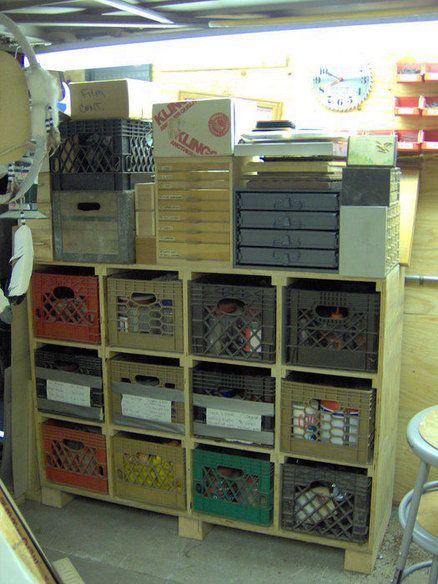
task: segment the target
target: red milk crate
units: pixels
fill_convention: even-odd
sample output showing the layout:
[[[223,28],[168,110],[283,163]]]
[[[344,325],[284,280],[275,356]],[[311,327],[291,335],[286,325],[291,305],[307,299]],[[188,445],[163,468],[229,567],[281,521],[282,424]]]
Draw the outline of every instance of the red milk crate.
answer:
[[[49,420],[42,424],[43,450],[45,471],[47,480],[53,482],[83,488],[90,491],[94,491],[108,493],[108,475],[106,449],[106,439],[102,434],[83,429],[76,429],[74,424]]]
[[[421,96],[415,96],[413,97],[395,97],[394,109],[395,115],[404,116],[420,116],[422,112],[421,107]]]
[[[35,336],[98,344],[100,343],[99,292],[97,276],[84,276],[39,272],[35,272],[32,279],[33,316]]]

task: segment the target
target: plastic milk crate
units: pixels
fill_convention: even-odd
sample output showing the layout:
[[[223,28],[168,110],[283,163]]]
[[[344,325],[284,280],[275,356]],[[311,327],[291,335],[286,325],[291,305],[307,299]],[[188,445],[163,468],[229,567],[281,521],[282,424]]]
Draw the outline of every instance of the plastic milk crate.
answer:
[[[178,278],[176,273],[170,272],[166,273],[135,271],[116,274],[107,279],[109,342],[114,346],[174,352],[182,352],[183,346],[182,301],[182,283]]]
[[[263,525],[270,525],[272,521],[273,499],[273,485],[274,465],[261,455],[249,457],[231,454],[236,451],[214,449],[212,446],[194,449],[193,490],[194,510],[231,519]]]
[[[204,363],[195,367],[192,372],[194,431],[196,435],[216,438],[242,440],[258,444],[274,445],[274,421],[275,379],[270,376],[270,372],[257,368],[216,365]]]
[[[282,464],[281,523],[281,527],[286,530],[304,532],[309,534],[360,543],[364,543],[368,537],[371,491],[371,479],[364,474],[365,471],[349,469],[318,463],[295,461]]]
[[[36,350],[35,355],[37,399],[38,410],[102,421],[103,419],[103,398],[102,367],[101,360],[93,350],[46,345]]]
[[[274,287],[269,285],[266,279],[255,277],[231,276],[217,276],[211,275],[202,277],[190,283],[192,320],[192,329],[191,333],[193,354],[272,363],[275,359],[276,292]]]
[[[152,145],[152,125],[149,121],[117,119],[113,120],[81,120],[60,123],[61,143],[51,159],[52,186],[54,190],[131,190],[137,182],[149,182],[154,171],[154,163]]]
[[[322,281],[297,281],[286,289],[286,360],[287,364],[350,370],[377,371],[379,331],[380,296],[371,285],[361,283]]]
[[[43,452],[47,481],[54,482],[104,493],[108,493],[108,475],[106,451],[106,440],[100,429],[89,426],[85,426],[52,420],[48,420],[42,424]]]
[[[308,373],[292,372],[282,381],[281,402],[281,451],[348,463],[359,463],[366,464],[371,461],[374,441],[376,396],[369,380]]]
[[[113,438],[115,487],[116,495],[125,499],[135,500],[163,507],[186,509],[185,460],[185,451],[180,442],[154,437],[143,437],[120,433]]]
[[[32,279],[32,289],[34,332],[35,336],[96,344],[100,344],[100,327],[98,278],[94,276],[87,276],[61,272],[61,268],[57,268],[57,272],[34,272]]]
[[[184,433],[184,371],[177,360],[163,358],[132,355],[118,355],[109,361],[111,384],[112,421],[117,424],[158,430],[173,431],[180,434]]]

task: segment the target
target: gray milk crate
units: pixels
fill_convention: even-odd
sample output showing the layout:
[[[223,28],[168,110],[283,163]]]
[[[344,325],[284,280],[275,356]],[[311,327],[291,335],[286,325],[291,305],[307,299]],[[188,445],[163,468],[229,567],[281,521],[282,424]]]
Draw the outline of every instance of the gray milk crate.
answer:
[[[190,282],[191,326],[191,334],[192,354],[197,355],[207,355],[249,361],[253,360],[261,362],[271,363],[275,361],[276,343],[275,325],[276,321],[276,290],[266,279],[255,277],[209,275]]]
[[[370,284],[348,282],[318,281],[298,281],[286,288],[286,360],[287,364],[336,369],[368,371],[372,372],[377,370],[378,356],[380,304],[380,294],[374,291],[374,286]]]
[[[236,204],[238,209],[243,210],[265,210],[273,211],[277,210],[294,211],[330,211],[337,212],[339,205],[337,193],[329,192],[325,193],[309,192],[304,193],[298,192],[280,192],[258,191],[254,192],[248,191],[237,191],[236,196]]]
[[[401,172],[399,168],[369,167],[353,167],[350,166],[343,169],[343,174],[341,196],[341,205],[345,206],[349,205],[358,206],[388,206],[398,201],[400,193],[400,184]]]
[[[239,367],[208,364],[200,364],[193,369],[192,374],[194,433],[201,436],[248,442],[272,446],[274,442],[274,421],[275,379],[269,375],[269,371],[248,367],[243,370]]]
[[[394,268],[399,262],[400,222],[400,205],[398,201],[390,206],[342,206],[340,212],[340,236],[339,273],[345,276],[384,278],[390,270]]]
[[[236,265],[253,265],[266,266],[310,268],[327,269],[336,269],[338,266],[338,255],[337,251],[331,250],[293,249],[280,249],[257,247],[240,247],[236,252]]]
[[[255,247],[299,249],[336,250],[338,247],[338,233],[335,231],[309,231],[301,230],[297,231],[289,230],[277,230],[265,229],[261,230],[255,229],[240,229],[237,234],[237,242],[238,246],[247,247]]]
[[[101,360],[93,350],[46,345],[36,350],[35,355],[37,399],[38,410],[43,411],[101,421],[103,420],[103,393]]]
[[[56,191],[52,193],[53,215],[54,245],[55,259],[64,261],[92,263],[135,263],[135,234],[134,191],[87,191]]]
[[[281,528],[290,531],[298,531],[320,536],[360,543],[365,543],[368,538],[372,480],[362,471],[318,463],[297,461],[282,464],[281,520]]]

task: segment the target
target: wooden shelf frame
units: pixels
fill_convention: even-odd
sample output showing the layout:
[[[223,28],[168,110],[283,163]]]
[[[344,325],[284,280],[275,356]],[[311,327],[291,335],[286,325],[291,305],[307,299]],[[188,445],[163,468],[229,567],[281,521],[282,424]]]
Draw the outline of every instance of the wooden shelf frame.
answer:
[[[101,345],[88,345],[33,337],[31,306],[29,312],[30,346],[34,350],[43,343],[92,348],[102,357],[105,418],[101,424],[37,411],[35,386],[36,382],[34,359],[32,365],[33,400],[37,430],[38,463],[41,485],[47,490],[79,495],[180,517],[180,534],[200,539],[206,534],[209,525],[220,525],[345,549],[345,568],[369,574],[372,569],[390,517],[395,459],[396,422],[397,424],[404,280],[404,270],[397,267],[385,279],[345,278],[335,274],[324,274],[219,268],[211,264],[207,269],[197,264],[195,269],[177,269],[182,282],[184,323],[183,353],[173,353],[148,351],[109,346],[107,332],[106,277],[120,270],[134,270],[175,271],[173,267],[160,265],[140,266],[93,265],[94,273],[98,276],[101,319]],[[376,391],[376,427],[374,457],[371,463],[363,465],[340,463],[345,466],[365,469],[373,481],[371,505],[369,540],[363,545],[297,532],[289,532],[281,528],[281,466],[287,457],[336,463],[336,460],[282,452],[280,445],[281,379],[291,370],[317,372],[370,379]],[[285,286],[294,278],[305,279],[325,279],[374,282],[381,296],[379,364],[377,373],[365,373],[289,366],[283,362],[283,340],[282,335],[284,315],[283,295]],[[265,364],[192,355],[190,351],[189,282],[201,273],[256,275],[270,277],[277,294],[276,331],[277,348],[275,363]],[[229,363],[245,367],[262,367],[269,370],[276,380],[275,416],[277,429],[273,448],[241,444],[194,436],[192,430],[192,406],[191,375],[193,364],[204,362]],[[274,509],[272,526],[265,527],[194,512],[192,501],[192,464],[194,447],[203,444],[214,444],[243,451],[263,453],[274,465]],[[139,354],[177,358],[184,371],[184,392],[185,426],[184,434],[154,431],[112,423],[110,382],[108,359],[118,353]],[[186,451],[186,472],[187,510],[183,511],[160,507],[117,497],[114,490],[113,436],[120,431],[146,436],[163,436],[179,440]],[[48,418],[62,419],[101,427],[107,439],[107,454],[109,485],[108,495],[48,482],[45,477],[41,444],[41,423]],[[85,264],[52,263],[39,265],[39,270],[49,265],[91,267]]]

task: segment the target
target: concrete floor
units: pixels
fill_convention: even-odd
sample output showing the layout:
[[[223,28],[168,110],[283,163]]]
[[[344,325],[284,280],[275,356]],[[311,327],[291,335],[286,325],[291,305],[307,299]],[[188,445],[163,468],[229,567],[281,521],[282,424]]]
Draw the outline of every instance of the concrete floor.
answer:
[[[78,497],[61,510],[28,501],[20,508],[50,560],[69,557],[86,584],[266,584],[270,582],[274,584],[390,584],[400,542],[401,534],[396,515],[394,514],[373,574],[369,577],[343,571],[343,552],[339,550],[225,528],[215,527],[202,542],[177,537],[177,519],[175,518]],[[405,582],[411,584],[427,584],[427,573],[417,573]],[[428,557],[413,545],[410,561],[422,561]]]

